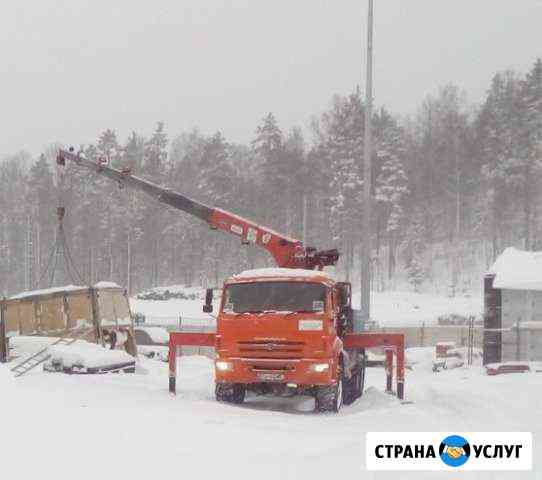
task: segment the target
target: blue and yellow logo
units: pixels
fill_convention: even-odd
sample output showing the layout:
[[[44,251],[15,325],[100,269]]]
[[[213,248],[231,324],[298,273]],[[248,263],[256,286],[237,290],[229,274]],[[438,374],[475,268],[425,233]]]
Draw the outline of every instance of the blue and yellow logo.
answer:
[[[465,464],[470,459],[471,449],[469,442],[464,437],[457,435],[452,435],[443,439],[439,447],[439,454],[442,461],[447,465],[453,467],[459,467]]]

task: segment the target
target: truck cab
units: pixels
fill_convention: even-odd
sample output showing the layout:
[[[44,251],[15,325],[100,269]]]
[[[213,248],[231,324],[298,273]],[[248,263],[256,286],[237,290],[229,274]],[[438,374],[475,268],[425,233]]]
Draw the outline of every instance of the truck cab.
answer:
[[[215,372],[217,401],[243,403],[247,390],[259,394],[292,395],[298,394],[313,395],[316,400],[316,409],[320,411],[338,411],[343,403],[351,403],[362,394],[365,364],[363,351],[346,351],[343,347],[342,336],[352,330],[352,317],[350,284],[336,281],[328,274],[322,271],[282,268],[248,270],[225,281],[217,319]],[[208,294],[204,311],[212,310],[212,299]]]

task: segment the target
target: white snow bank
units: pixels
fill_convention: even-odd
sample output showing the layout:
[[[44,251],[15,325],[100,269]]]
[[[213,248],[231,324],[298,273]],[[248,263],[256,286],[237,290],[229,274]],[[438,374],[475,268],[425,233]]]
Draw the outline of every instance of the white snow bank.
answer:
[[[322,276],[331,279],[332,275],[328,272],[303,269],[277,268],[262,268],[260,269],[247,270],[233,276],[236,279],[241,279],[257,277],[271,277],[294,278],[302,278],[313,277],[316,275]]]
[[[83,368],[98,368],[119,365],[134,361],[134,358],[126,352],[119,350],[112,350],[104,348],[99,345],[89,343],[87,342],[79,341],[74,344],[69,346],[52,346],[49,350],[51,356],[47,364],[60,363],[67,368],[71,368],[75,366]]]
[[[491,268],[488,273],[495,275],[495,279],[493,284],[494,288],[502,289],[523,290],[533,290],[542,291],[542,252],[523,251],[512,247],[509,247],[499,256]]]

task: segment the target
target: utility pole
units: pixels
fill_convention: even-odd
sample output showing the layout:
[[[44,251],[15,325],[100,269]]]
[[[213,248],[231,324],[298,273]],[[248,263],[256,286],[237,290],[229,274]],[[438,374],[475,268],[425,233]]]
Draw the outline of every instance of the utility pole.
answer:
[[[302,231],[302,241],[304,246],[308,245],[307,244],[307,212],[308,194],[305,192],[303,195],[303,200]]]
[[[367,54],[366,77],[366,88],[364,138],[364,151],[363,170],[364,174],[363,209],[362,235],[363,235],[361,247],[361,299],[362,321],[366,322],[370,320],[371,265],[371,253],[372,249],[371,242],[372,231],[371,224],[371,185],[372,181],[371,174],[372,164],[371,160],[372,150],[371,142],[372,138],[372,111],[373,95],[372,90],[373,70],[373,0],[368,0]]]

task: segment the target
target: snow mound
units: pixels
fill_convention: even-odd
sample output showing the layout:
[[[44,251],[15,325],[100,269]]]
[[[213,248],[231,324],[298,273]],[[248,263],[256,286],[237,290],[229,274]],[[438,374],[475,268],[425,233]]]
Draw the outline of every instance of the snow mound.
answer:
[[[414,347],[406,349],[405,353],[406,361],[406,365],[415,369],[431,370],[435,359],[435,347]]]
[[[48,365],[57,364],[61,364],[66,368],[71,368],[76,367],[89,369],[111,367],[135,361],[133,357],[124,351],[107,349],[95,344],[79,341],[72,345],[67,346],[53,345],[49,350],[51,356],[47,363]]]
[[[365,410],[369,409],[372,410],[390,407],[399,403],[399,400],[394,396],[377,389],[377,388],[372,386],[365,389],[363,395],[357,404],[358,408]]]
[[[499,256],[491,268],[488,273],[495,275],[495,279],[493,284],[494,288],[502,289],[523,290],[533,290],[542,291],[542,251],[536,252],[519,250],[510,246]]]

